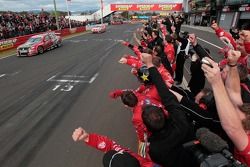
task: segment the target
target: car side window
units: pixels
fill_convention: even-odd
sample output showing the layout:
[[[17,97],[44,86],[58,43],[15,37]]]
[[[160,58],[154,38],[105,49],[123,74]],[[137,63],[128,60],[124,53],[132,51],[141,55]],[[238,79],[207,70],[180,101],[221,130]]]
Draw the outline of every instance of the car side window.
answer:
[[[49,41],[50,39],[50,38],[47,34],[45,37],[45,41]]]

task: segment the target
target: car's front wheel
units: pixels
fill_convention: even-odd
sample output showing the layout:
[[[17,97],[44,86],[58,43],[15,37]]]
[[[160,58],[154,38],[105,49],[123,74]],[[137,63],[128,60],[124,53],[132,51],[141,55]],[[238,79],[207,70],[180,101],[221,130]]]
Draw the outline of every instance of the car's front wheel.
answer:
[[[37,50],[38,50],[38,54],[42,54],[44,51],[43,47],[41,46],[39,46]]]

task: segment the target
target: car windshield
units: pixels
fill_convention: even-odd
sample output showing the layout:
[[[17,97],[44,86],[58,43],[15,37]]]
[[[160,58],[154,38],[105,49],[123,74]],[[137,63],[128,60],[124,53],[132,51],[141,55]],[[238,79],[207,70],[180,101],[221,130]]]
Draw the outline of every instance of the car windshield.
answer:
[[[30,38],[27,42],[30,43],[35,43],[40,42],[42,38],[40,37],[34,37]]]

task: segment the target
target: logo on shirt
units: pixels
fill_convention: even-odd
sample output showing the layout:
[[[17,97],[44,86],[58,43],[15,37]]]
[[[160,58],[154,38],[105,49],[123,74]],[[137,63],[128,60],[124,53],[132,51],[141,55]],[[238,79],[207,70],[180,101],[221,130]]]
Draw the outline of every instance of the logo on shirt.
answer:
[[[97,147],[99,148],[97,149],[104,149],[106,147],[106,143],[103,141],[104,142],[100,142]]]
[[[144,102],[144,104],[148,105],[152,103],[151,102],[149,99],[145,99]]]

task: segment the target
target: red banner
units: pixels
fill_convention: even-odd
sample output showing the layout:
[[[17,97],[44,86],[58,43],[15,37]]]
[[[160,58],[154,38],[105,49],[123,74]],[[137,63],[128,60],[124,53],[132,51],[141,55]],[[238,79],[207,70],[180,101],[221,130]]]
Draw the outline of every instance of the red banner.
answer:
[[[160,4],[112,4],[110,5],[111,11],[182,11],[182,3],[164,3]]]
[[[0,51],[8,50],[11,49],[15,48],[24,43],[32,36],[40,34],[43,34],[41,33],[36,33],[38,34],[33,34],[22,36],[17,37],[4,40],[0,40]],[[79,28],[75,28],[69,29],[70,28],[55,31],[55,33],[61,34],[59,35],[63,37],[65,36],[69,36],[68,35],[77,33],[86,31],[86,27],[77,27]]]

